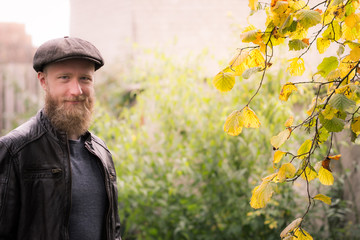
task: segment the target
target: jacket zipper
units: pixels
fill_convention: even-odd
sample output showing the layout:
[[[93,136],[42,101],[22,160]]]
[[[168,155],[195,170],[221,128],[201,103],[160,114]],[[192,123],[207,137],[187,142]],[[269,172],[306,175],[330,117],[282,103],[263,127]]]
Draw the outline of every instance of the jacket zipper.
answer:
[[[69,172],[69,177],[68,175],[69,180],[68,187],[69,195],[67,196],[70,196],[68,200],[69,204],[69,206],[67,206],[67,215],[65,219],[66,223],[65,236],[66,239],[69,239],[69,224],[70,216],[72,201],[72,172],[70,156],[70,150],[68,140],[66,140],[67,156],[67,160]],[[65,139],[67,139],[67,134],[66,137]],[[66,178],[65,179],[66,181]]]
[[[107,193],[109,205],[108,212],[107,210],[106,222],[105,226],[106,230],[107,239],[111,239],[109,226],[110,220],[110,209],[112,209],[112,197],[109,185],[110,183],[109,178],[107,175],[107,173],[104,165],[100,159],[100,158],[95,152],[90,145],[86,140],[85,144],[85,148],[86,147],[88,151],[98,158],[99,163],[100,162],[103,169],[104,175],[104,179],[106,188],[105,188]]]

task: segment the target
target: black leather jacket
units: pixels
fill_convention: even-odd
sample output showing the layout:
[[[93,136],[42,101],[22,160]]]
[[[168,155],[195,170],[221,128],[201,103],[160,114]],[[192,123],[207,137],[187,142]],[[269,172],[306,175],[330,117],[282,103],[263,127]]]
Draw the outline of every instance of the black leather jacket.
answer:
[[[18,240],[22,239],[33,240],[68,240],[68,227],[71,202],[71,168],[67,135],[56,131],[41,110],[37,115],[27,122],[0,139],[0,240]],[[111,154],[102,140],[89,132],[87,132],[85,146],[90,152],[98,157],[100,163],[103,167],[103,171],[108,199],[108,210],[106,220],[106,240],[120,240],[120,223],[118,214],[116,176],[115,170]]]

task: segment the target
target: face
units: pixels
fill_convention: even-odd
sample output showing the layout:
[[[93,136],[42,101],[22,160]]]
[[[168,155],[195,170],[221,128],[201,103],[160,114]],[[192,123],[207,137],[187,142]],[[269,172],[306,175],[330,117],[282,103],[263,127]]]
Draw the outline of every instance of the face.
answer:
[[[38,78],[46,94],[45,97],[45,113],[49,118],[52,123],[57,130],[65,131],[70,139],[76,139],[84,133],[85,133],[89,126],[90,125],[94,102],[94,75],[95,69],[93,63],[87,60],[79,59],[73,59],[50,64],[45,67],[44,71],[38,73]]]

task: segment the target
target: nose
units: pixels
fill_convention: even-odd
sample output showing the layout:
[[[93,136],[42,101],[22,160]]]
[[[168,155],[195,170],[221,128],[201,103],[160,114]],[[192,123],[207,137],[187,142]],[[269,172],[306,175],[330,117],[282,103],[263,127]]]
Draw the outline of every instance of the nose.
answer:
[[[70,94],[74,96],[77,96],[82,95],[83,92],[80,84],[77,80],[73,80],[72,82],[71,80],[70,87]]]

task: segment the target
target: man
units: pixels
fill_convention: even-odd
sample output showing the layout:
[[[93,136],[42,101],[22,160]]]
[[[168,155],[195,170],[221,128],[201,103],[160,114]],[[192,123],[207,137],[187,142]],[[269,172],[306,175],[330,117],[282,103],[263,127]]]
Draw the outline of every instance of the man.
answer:
[[[95,239],[120,240],[120,223],[118,215],[116,177],[112,156],[103,141],[88,131],[94,104],[94,72],[104,65],[103,59],[97,48],[87,41],[77,38],[66,37],[48,41],[39,47],[34,56],[33,65],[41,85],[45,92],[45,104],[43,109],[39,111],[37,115],[5,136],[0,138],[0,239],[55,240],[82,240]]]

